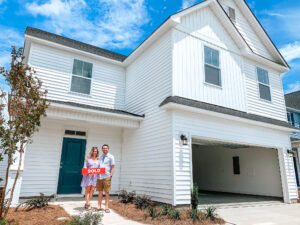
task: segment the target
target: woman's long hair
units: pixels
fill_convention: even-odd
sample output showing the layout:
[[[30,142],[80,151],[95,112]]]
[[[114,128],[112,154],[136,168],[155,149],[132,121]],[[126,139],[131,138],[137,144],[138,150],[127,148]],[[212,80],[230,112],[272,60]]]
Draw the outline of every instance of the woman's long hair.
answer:
[[[85,160],[86,161],[91,158],[94,150],[96,149],[97,150],[97,154],[96,159],[99,160],[99,152],[98,147],[92,147],[92,148],[87,156]]]

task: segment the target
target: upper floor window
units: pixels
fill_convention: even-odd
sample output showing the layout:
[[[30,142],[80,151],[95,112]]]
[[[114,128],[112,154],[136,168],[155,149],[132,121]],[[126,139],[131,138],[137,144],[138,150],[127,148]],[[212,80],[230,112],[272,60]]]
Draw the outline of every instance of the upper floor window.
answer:
[[[230,7],[228,9],[228,15],[232,22],[235,22],[236,20],[235,9],[234,9]]]
[[[290,112],[287,112],[287,115],[288,121],[291,125],[295,126],[295,124],[294,113]]]
[[[260,98],[266,100],[271,101],[271,94],[270,89],[269,78],[268,71],[261,68],[257,67],[257,75],[258,79],[259,89]]]
[[[219,58],[219,51],[213,49],[208,47],[204,46],[205,68],[205,82],[219,86],[221,86],[221,76]]]
[[[85,62],[80,60],[74,59],[73,65],[72,76],[71,87],[71,91],[74,92],[85,94],[90,94],[91,86],[92,70],[93,64],[91,63]]]

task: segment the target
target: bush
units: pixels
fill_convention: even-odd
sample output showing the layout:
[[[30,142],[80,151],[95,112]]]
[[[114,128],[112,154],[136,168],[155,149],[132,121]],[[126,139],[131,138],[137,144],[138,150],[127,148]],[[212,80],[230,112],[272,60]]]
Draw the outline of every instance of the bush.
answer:
[[[136,196],[136,195],[135,191],[129,192],[128,192],[125,190],[121,190],[119,194],[118,195],[118,199],[121,199],[121,202],[126,204],[128,203],[132,203],[134,200]]]
[[[174,209],[172,206],[167,205],[163,205],[161,206],[162,210],[162,214],[161,212],[162,215],[167,215],[167,216],[171,215],[171,214]]]
[[[170,217],[175,220],[180,220],[181,218],[181,214],[179,210],[175,209],[173,209],[170,214]]]
[[[151,217],[153,219],[157,217],[158,217],[159,214],[158,213],[156,208],[151,206],[150,204],[148,207],[149,214]]]
[[[101,224],[102,219],[103,215],[102,213],[97,213],[87,212],[89,213],[80,214],[82,215],[73,216],[71,221],[64,224],[68,225],[96,225]]]
[[[48,196],[46,196],[42,193],[41,192],[39,197],[37,197],[33,198],[24,202],[20,204],[16,207],[15,211],[17,211],[21,206],[27,209],[27,210],[31,210],[35,208],[40,208],[48,206],[49,202],[53,197],[54,199],[54,195]]]
[[[192,221],[200,220],[200,217],[197,209],[192,209],[190,212],[190,217],[194,220]]]
[[[212,206],[208,206],[210,207],[206,207],[204,210],[204,213],[206,218],[211,218],[209,219],[214,220],[216,218],[217,218],[218,215],[216,211],[217,210],[216,207]]]
[[[198,190],[199,192],[197,184],[194,184],[193,188],[191,192],[191,203],[192,209],[197,209],[199,202],[199,195]]]
[[[144,209],[151,205],[152,202],[150,197],[145,195],[141,196],[137,196],[135,199],[135,202],[136,208],[140,209]]]
[[[1,220],[0,221],[0,225],[9,225],[9,222],[7,220],[3,219]]]

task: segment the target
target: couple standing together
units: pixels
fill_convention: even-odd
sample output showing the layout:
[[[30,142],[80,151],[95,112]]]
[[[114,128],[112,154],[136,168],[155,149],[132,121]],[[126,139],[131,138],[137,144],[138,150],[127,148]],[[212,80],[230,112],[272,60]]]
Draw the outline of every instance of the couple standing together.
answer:
[[[109,201],[109,193],[111,189],[111,180],[114,172],[115,162],[114,157],[109,152],[109,147],[106,143],[102,147],[103,154],[99,157],[99,151],[97,147],[92,147],[92,148],[84,163],[84,168],[105,168],[105,174],[83,175],[81,186],[85,188],[85,199],[86,201],[85,208],[89,210],[90,208],[90,200],[92,199],[95,189],[99,191],[98,202],[98,206],[97,210],[102,210],[101,205],[103,197],[103,190],[105,193],[105,212],[108,213],[110,212],[108,205]]]

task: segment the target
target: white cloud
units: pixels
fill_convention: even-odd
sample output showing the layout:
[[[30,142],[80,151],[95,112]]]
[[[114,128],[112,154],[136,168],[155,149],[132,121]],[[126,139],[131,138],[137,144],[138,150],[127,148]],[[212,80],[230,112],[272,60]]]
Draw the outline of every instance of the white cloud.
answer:
[[[36,1],[26,4],[26,8],[32,15],[45,17],[45,20],[38,25],[49,31],[95,45],[102,47],[119,48],[133,48],[139,40],[143,33],[141,27],[149,21],[148,13],[143,0],[99,0],[88,5],[84,0],[47,0],[47,2],[40,3],[39,1]]]
[[[280,51],[284,57],[288,62],[290,62],[296,59],[300,59],[300,42],[298,41],[294,41],[296,42],[290,43],[281,48]]]
[[[297,81],[297,82],[289,84],[287,90],[285,92],[286,94],[291,93],[297,91],[299,91],[300,89],[300,81]]]
[[[196,0],[183,0],[182,3],[182,9],[188,8],[189,7],[195,4]]]

